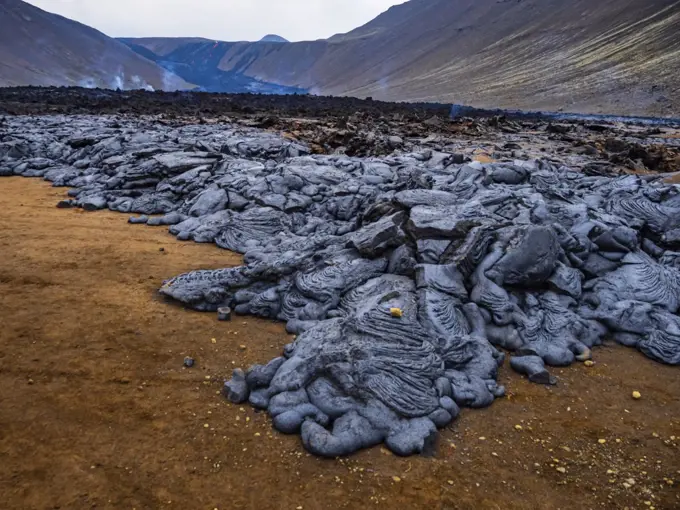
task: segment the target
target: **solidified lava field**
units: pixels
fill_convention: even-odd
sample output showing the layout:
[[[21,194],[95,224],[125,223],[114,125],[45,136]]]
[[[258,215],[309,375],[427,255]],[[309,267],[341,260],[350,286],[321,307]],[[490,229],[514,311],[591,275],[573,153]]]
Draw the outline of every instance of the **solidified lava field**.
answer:
[[[670,365],[680,364],[680,273],[676,249],[680,241],[680,197],[671,173],[677,170],[677,132],[673,127],[487,118],[450,121],[429,107],[400,106],[411,113],[327,111],[310,119],[244,113],[226,119],[108,114],[44,115],[47,108],[35,94],[34,115],[8,115],[0,125],[0,175],[38,177],[71,189],[59,208],[104,209],[133,214],[129,222],[168,226],[177,239],[208,243],[243,255],[242,265],[188,272],[165,281],[159,291],[190,308],[208,312],[229,304],[238,313],[283,321],[296,338],[271,362],[236,371],[223,389],[229,400],[267,410],[277,431],[301,434],[304,447],[319,456],[338,457],[382,442],[396,455],[437,454],[438,428],[448,427],[463,407],[482,408],[507,395],[508,389],[497,380],[504,362],[536,383],[557,384],[552,368],[589,360],[607,339],[636,348],[651,359]],[[7,113],[23,113],[15,99],[0,105]]]

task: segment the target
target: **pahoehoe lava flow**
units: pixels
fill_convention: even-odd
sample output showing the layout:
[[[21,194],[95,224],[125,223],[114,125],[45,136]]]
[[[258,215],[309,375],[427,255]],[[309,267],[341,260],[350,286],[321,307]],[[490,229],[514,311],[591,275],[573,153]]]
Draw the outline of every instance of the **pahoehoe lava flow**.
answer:
[[[506,390],[496,382],[498,369],[509,352],[511,367],[538,383],[555,384],[547,366],[562,366],[591,358],[591,349],[609,337],[662,363],[680,364],[680,222],[679,186],[663,183],[653,175],[589,176],[546,159],[497,163],[461,162],[453,155],[428,149],[369,158],[313,154],[306,145],[264,131],[227,124],[168,126],[141,119],[78,116],[7,117],[0,133],[0,174],[40,177],[71,190],[60,206],[138,214],[131,222],[167,226],[180,239],[211,243],[244,254],[243,266],[216,270],[198,270],[166,280],[159,292],[197,310],[210,311],[230,305],[235,312],[285,321],[288,331],[298,336],[277,358],[244,371],[238,368],[223,389],[229,400],[268,410],[278,431],[300,434],[306,450],[330,458],[382,443],[401,456],[429,449],[439,429],[453,421],[462,407],[487,407]]]

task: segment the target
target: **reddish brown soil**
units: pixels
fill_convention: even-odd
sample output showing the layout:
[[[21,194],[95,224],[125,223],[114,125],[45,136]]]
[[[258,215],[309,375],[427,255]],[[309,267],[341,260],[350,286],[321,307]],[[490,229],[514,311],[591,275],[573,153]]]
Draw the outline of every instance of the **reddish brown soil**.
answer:
[[[554,372],[561,380],[555,389],[531,384],[504,368],[501,377],[509,395],[486,410],[465,410],[454,425],[442,433],[437,457],[398,458],[378,447],[343,460],[323,460],[305,454],[298,437],[274,433],[267,415],[227,403],[218,393],[232,367],[265,361],[278,354],[289,338],[281,324],[246,317],[220,324],[214,315],[187,311],[160,300],[155,292],[163,279],[191,269],[221,267],[239,263],[239,257],[211,246],[177,242],[165,229],[127,225],[125,215],[107,212],[88,213],[54,208],[65,192],[34,179],[4,178],[0,180],[0,508],[4,509],[56,509],[320,509],[355,508],[501,509],[680,508],[680,370],[652,362],[633,350],[612,345],[596,350],[594,367],[576,366]],[[197,358],[195,369],[181,367],[186,354]],[[640,401],[631,398],[634,389],[642,393]]]

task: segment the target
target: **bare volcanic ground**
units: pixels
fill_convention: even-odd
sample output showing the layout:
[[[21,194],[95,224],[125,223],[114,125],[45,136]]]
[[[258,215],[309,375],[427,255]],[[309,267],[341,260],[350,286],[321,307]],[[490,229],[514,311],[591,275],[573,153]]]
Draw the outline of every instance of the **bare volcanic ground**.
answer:
[[[164,278],[198,267],[215,268],[239,264],[240,257],[210,245],[179,242],[162,228],[128,226],[127,215],[54,208],[65,192],[38,180],[13,177],[0,180],[0,380],[0,488],[3,509],[166,508],[246,509],[407,508],[487,509],[645,508],[672,509],[680,506],[680,405],[678,369],[653,362],[634,350],[612,345],[595,350],[595,365],[553,370],[561,381],[555,388],[532,384],[503,366],[499,380],[509,391],[488,410],[464,411],[459,419],[442,432],[435,457],[397,458],[382,448],[374,448],[342,460],[324,460],[304,453],[297,438],[275,432],[266,413],[229,404],[218,392],[233,366],[245,366],[277,355],[289,338],[281,324],[243,316],[228,324],[216,322],[214,315],[188,311],[159,300],[155,291]],[[182,368],[184,356],[193,356],[198,363],[192,369]],[[640,400],[630,398],[635,389],[643,394]]]

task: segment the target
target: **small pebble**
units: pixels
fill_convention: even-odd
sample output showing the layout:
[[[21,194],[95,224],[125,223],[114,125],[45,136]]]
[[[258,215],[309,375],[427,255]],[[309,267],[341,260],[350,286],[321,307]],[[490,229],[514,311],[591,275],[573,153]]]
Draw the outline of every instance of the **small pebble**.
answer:
[[[398,483],[401,482],[401,478],[398,476],[394,476],[392,477],[393,481]]]
[[[584,365],[587,367],[593,367],[595,363],[591,360],[588,360],[584,362]]]
[[[559,473],[565,474],[566,472],[566,468],[560,466],[556,468],[556,471],[561,472]]]
[[[633,399],[637,399],[636,400],[640,399],[642,395],[641,394],[639,391],[633,391],[632,394]]]
[[[600,444],[604,444],[606,443],[606,439],[599,439],[598,442]]]
[[[195,362],[195,361],[193,358],[189,357],[185,357],[183,363],[185,367],[190,368],[194,366]]]
[[[390,310],[391,316],[397,318],[401,318],[403,315],[403,311],[399,308],[391,308]]]

